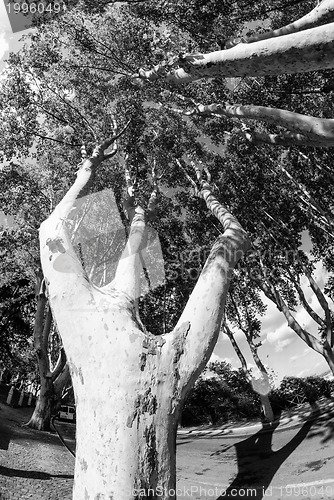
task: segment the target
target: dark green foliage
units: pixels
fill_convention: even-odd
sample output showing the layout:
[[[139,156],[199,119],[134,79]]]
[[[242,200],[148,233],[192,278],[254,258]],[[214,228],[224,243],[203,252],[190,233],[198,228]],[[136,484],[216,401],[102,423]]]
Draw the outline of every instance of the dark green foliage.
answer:
[[[333,387],[333,383],[321,377],[314,376],[304,378],[292,377],[284,377],[279,387],[271,392],[270,397],[273,405],[278,408],[285,409],[294,407],[306,402],[312,404],[319,400],[322,397],[330,398]]]
[[[209,365],[209,370],[215,374],[212,378],[208,378],[210,372],[206,371],[204,377],[202,376],[198,379],[185,404],[182,415],[181,424],[185,426],[209,423],[214,425],[218,425],[230,420],[243,419],[252,419],[260,416],[261,412],[261,407],[258,396],[253,391],[242,370],[232,370],[231,365],[225,362],[217,362]]]
[[[3,120],[1,126],[0,154],[21,162],[1,172],[1,204],[16,216],[19,230],[3,235],[2,246],[5,250],[7,271],[10,258],[22,268],[34,267],[38,262],[37,228],[64,195],[74,178],[80,158],[80,146],[84,141],[89,154],[96,142],[110,135],[113,115],[122,127],[130,117],[130,127],[120,141],[119,154],[99,168],[93,191],[112,189],[122,222],[127,225],[122,208],[124,189],[123,163],[126,152],[138,180],[138,201],[145,206],[150,193],[150,169],[154,160],[162,177],[158,219],[153,225],[159,234],[165,266],[166,282],[141,298],[141,315],[149,330],[156,334],[171,331],[190,294],[214,240],[223,231],[214,217],[207,213],[204,203],[193,196],[187,179],[174,160],[180,159],[186,171],[193,176],[188,160],[192,156],[210,168],[217,196],[238,218],[253,240],[253,248],[237,268],[227,306],[227,316],[230,321],[236,317],[251,340],[260,342],[261,318],[265,310],[256,279],[272,284],[281,292],[292,311],[298,304],[297,294],[289,272],[298,282],[304,273],[296,257],[303,232],[309,234],[313,245],[312,256],[302,256],[310,270],[321,260],[329,272],[334,272],[332,229],[325,225],[314,208],[301,196],[300,189],[278,169],[282,149],[247,143],[240,135],[240,121],[222,118],[197,116],[186,118],[166,108],[179,107],[178,93],[202,103],[224,102],[267,105],[332,118],[334,110],[330,87],[334,71],[272,77],[240,79],[232,84],[217,78],[176,88],[162,81],[142,83],[132,79],[131,75],[140,67],[148,68],[181,52],[222,49],[226,38],[240,34],[248,21],[271,18],[274,28],[305,14],[314,7],[314,2],[280,0],[274,3],[243,1],[231,2],[214,0],[150,1],[112,7],[108,2],[67,1],[69,9],[63,16],[38,21],[39,28],[32,34],[28,45],[19,55],[11,56],[7,74],[1,83]],[[332,175],[333,153],[328,149],[290,148],[286,168],[327,213],[333,212]],[[108,234],[101,234],[82,249],[88,271],[98,244],[106,248],[110,239]],[[258,131],[277,132],[277,127],[254,123]],[[120,251],[119,247],[104,263],[113,265]],[[333,297],[333,278],[329,278],[326,290]],[[304,94],[307,89],[321,89],[317,94]],[[238,377],[238,393],[245,391]],[[259,23],[253,30],[265,29]],[[262,263],[268,276],[263,275]],[[31,269],[28,278],[33,281]]]
[[[225,362],[216,362],[209,365],[210,371],[215,373],[214,378],[208,378],[208,370],[198,379],[185,404],[180,425],[187,426],[207,424],[218,425],[228,421],[258,419],[261,415],[261,407],[259,398],[254,392],[241,370],[232,370],[231,365]],[[330,398],[333,390],[334,384],[320,377],[314,376],[305,378],[291,377],[285,377],[278,388],[272,390],[269,397],[275,417],[279,415],[282,410],[287,410],[304,403],[314,404],[322,397]]]

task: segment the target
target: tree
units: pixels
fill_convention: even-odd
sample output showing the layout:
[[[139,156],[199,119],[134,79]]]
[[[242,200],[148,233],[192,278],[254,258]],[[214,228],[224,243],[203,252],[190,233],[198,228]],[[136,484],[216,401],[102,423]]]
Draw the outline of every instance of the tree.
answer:
[[[332,0],[323,0],[310,12],[301,18],[294,22],[275,30],[269,31],[240,39],[236,39],[226,42],[226,48],[230,48],[240,43],[251,43],[263,40],[298,32],[328,23],[334,21],[334,6]]]
[[[192,35],[182,37],[178,29],[168,27],[168,37],[157,43],[159,50],[154,50],[149,40],[157,28],[135,17],[131,9],[120,8],[103,17],[89,16],[83,20],[80,11],[73,9],[58,25],[56,20],[33,36],[31,48],[20,57],[12,58],[11,77],[20,89],[16,112],[9,98],[2,103],[3,126],[19,139],[4,141],[2,148],[6,155],[25,154],[35,144],[37,159],[52,162],[53,153],[61,160],[54,170],[60,187],[56,197],[60,202],[41,228],[43,270],[47,280],[51,306],[68,356],[78,407],[78,450],[74,496],[82,499],[85,487],[88,497],[104,492],[102,483],[106,474],[127,484],[135,474],[134,485],[143,489],[162,484],[172,487],[175,483],[175,436],[177,420],[184,397],[211,353],[219,330],[231,271],[237,260],[234,254],[240,244],[246,250],[244,235],[239,225],[234,226],[234,235],[226,226],[225,216],[234,224],[234,219],[223,211],[216,213],[226,229],[223,234],[213,217],[199,217],[187,191],[175,193],[175,199],[186,201],[186,210],[172,227],[181,227],[185,232],[173,238],[169,227],[164,236],[169,249],[184,245],[195,234],[194,243],[204,238],[211,242],[218,233],[218,239],[192,293],[190,283],[177,281],[169,287],[167,296],[173,306],[186,308],[168,335],[153,337],[146,333],[138,316],[136,284],[134,278],[139,272],[139,249],[145,236],[144,211],[127,204],[131,222],[129,240],[132,252],[120,260],[113,284],[99,290],[86,279],[82,264],[66,231],[65,220],[71,222],[70,211],[76,199],[82,195],[97,169],[101,175],[97,186],[110,185],[110,177],[120,177],[120,170],[113,161],[114,171],[103,169],[104,150],[115,138],[102,144],[97,141],[112,128],[112,115],[132,118],[129,134],[120,139],[123,148],[137,168],[141,185],[146,183],[153,150],[159,167],[166,172],[164,179],[168,188],[178,189],[184,179],[182,169],[188,171],[182,160],[191,153],[219,174],[218,189],[248,228],[255,224],[257,232],[264,219],[262,204],[255,215],[249,215],[256,194],[254,178],[275,181],[274,186],[266,191],[275,214],[282,210],[285,217],[290,207],[293,213],[291,238],[281,238],[283,244],[298,243],[306,223],[298,202],[289,199],[289,188],[281,193],[276,173],[263,168],[257,152],[236,140],[227,146],[238,148],[249,171],[244,176],[252,188],[251,198],[240,191],[240,161],[236,169],[224,167],[222,158],[209,152],[200,142],[201,128],[158,108],[163,89],[174,90],[173,81],[193,81],[203,76],[217,76],[216,55],[234,60],[218,73],[224,76],[275,74],[288,71],[303,72],[330,66],[333,60],[330,25],[272,40],[236,47],[211,56],[192,55],[173,59],[193,75],[187,76],[182,68],[159,80],[156,75],[168,73],[169,65],[158,63],[179,44],[183,52]],[[202,96],[217,91],[215,102],[223,102],[227,90],[220,79],[208,82],[198,82],[189,92],[196,102],[204,102]],[[79,161],[78,151],[83,141],[90,147],[101,144],[79,169],[77,180],[67,192],[68,170]],[[219,206],[205,183],[200,190],[211,210]],[[102,440],[107,441],[115,454],[106,457],[102,452]],[[155,72],[136,71],[137,66],[149,67],[152,63],[157,65]],[[8,96],[14,99],[10,77],[4,86]],[[118,481],[114,493],[115,498],[125,498]],[[258,156],[257,163],[251,164],[246,155],[250,152]],[[110,399],[115,403],[112,416],[105,402]],[[264,248],[270,239],[264,230],[261,234]],[[253,65],[249,64],[253,49],[259,56]],[[201,68],[211,57],[213,63],[210,70]],[[316,47],[329,51],[315,58]],[[160,134],[152,147],[152,134],[156,129]],[[291,294],[284,283],[278,281],[278,287]],[[121,396],[115,400],[115,390],[122,386]],[[145,85],[145,79],[152,77],[156,83]],[[181,170],[175,167],[175,158],[180,158]],[[96,372],[101,379],[98,388],[94,379]],[[299,60],[305,51],[308,55],[302,64]],[[124,298],[125,291],[130,294],[132,301]],[[87,433],[87,417],[92,422]],[[128,335],[118,328],[122,324]],[[46,141],[54,145],[45,148]],[[138,454],[132,452],[140,446]]]
[[[4,219],[0,221],[1,267],[0,292],[0,358],[8,374],[8,381],[16,379],[25,384],[35,378],[35,368],[31,353],[31,341],[34,310],[32,304],[33,293],[30,284],[30,270],[25,267],[25,251],[16,245],[17,241],[25,243],[25,237],[20,233],[17,239],[15,233],[19,232],[17,224],[8,212],[7,206],[7,214],[3,211]]]
[[[266,123],[273,124],[277,127],[289,130],[289,132],[284,131],[278,134],[272,134],[251,131],[250,127],[242,126],[243,134],[248,141],[258,144],[262,143],[285,146],[300,145],[311,147],[334,147],[334,120],[330,119],[320,118],[280,109],[261,106],[247,105],[249,106],[235,105],[225,105],[217,104],[203,105],[195,103],[190,99],[186,99],[180,96],[182,100],[191,100],[195,108],[190,111],[183,113],[188,116],[195,113],[206,116],[223,116],[243,120],[255,120]]]
[[[259,417],[260,413],[258,397],[254,392],[248,379],[242,369],[237,370],[233,370],[231,365],[225,362],[209,363],[196,382],[187,399],[182,412],[181,426],[189,426],[212,423],[214,425],[219,425],[231,420]]]
[[[74,251],[64,223],[77,199],[85,190],[100,163],[109,156],[103,152],[116,140],[116,135],[95,148],[93,155],[84,162],[73,185],[51,215],[41,226],[40,233],[42,266],[47,283],[50,304],[64,343],[72,376],[77,408],[77,447],[74,498],[112,494],[117,498],[124,497],[124,484],[128,489],[127,497],[132,498],[134,490],[150,491],[161,487],[165,492],[163,498],[170,498],[169,491],[175,490],[175,441],[177,424],[181,407],[187,393],[210,356],[218,335],[232,270],[248,246],[247,236],[237,221],[214,197],[208,184],[203,181],[200,193],[207,205],[223,226],[224,232],[213,247],[200,277],[174,330],[162,336],[155,337],[142,327],[136,306],[140,268],[139,252],[146,233],[145,211],[139,206],[134,207],[128,199],[128,211],[131,223],[128,243],[117,268],[113,282],[100,289],[90,286],[80,261]],[[104,403],[116,393],[120,394],[112,411]],[[115,451],[106,457],[103,451],[106,444]],[[98,371],[101,375],[98,389],[95,384],[94,374]],[[114,344],[122,346],[115,350]],[[127,377],[123,372],[127,366]]]
[[[333,22],[323,26],[267,40],[246,44],[240,44],[233,48],[206,54],[184,54],[172,62],[180,68],[172,70],[165,64],[160,64],[150,70],[141,69],[133,76],[149,80],[155,80],[162,77],[167,81],[179,84],[183,84],[195,81],[202,78],[252,76],[278,75],[282,73],[299,73],[324,69],[333,67]]]
[[[0,174],[3,185],[1,192],[1,205],[5,207],[12,222],[11,227],[6,228],[2,236],[2,275],[4,280],[9,279],[14,281],[15,290],[6,300],[2,300],[4,337],[8,343],[11,339],[12,324],[15,324],[15,341],[8,346],[7,359],[11,360],[11,368],[16,358],[20,368],[19,376],[21,380],[29,382],[34,381],[40,388],[36,406],[32,416],[27,425],[40,430],[49,430],[51,414],[56,400],[60,398],[63,389],[69,382],[69,371],[65,367],[66,357],[59,341],[51,342],[53,324],[50,311],[47,311],[47,299],[44,293],[46,288],[42,286],[43,278],[40,273],[37,228],[52,203],[52,184],[43,185],[43,175],[37,180],[27,166],[16,164],[6,165]],[[32,360],[36,355],[38,367]],[[26,357],[21,361],[22,355],[26,350]],[[10,295],[5,285],[3,291]],[[33,364],[32,372],[26,373]],[[26,360],[26,368],[21,367]]]
[[[226,323],[225,323],[223,332],[227,334],[236,353],[241,363],[244,374],[255,392],[259,395],[262,407],[264,417],[271,422],[274,420],[274,415],[268,395],[271,389],[269,378],[267,371],[260,359],[257,352],[258,346],[254,345],[252,337],[253,332],[251,331],[246,333],[247,339],[248,342],[251,348],[252,355],[256,365],[256,370],[252,370],[247,367],[247,363],[234,337],[232,332]],[[247,335],[249,332],[250,336]]]
[[[34,324],[34,349],[37,356],[40,380],[40,389],[38,399],[33,413],[27,425],[32,428],[40,430],[50,430],[50,420],[55,407],[55,403],[60,400],[63,391],[70,383],[70,376],[68,367],[66,365],[66,357],[65,352],[62,346],[54,346],[51,350],[49,343],[51,335],[53,323],[52,315],[45,292],[45,285],[42,272],[40,272],[38,278],[36,288],[36,293],[37,307]],[[59,351],[58,361],[52,364],[52,358]]]

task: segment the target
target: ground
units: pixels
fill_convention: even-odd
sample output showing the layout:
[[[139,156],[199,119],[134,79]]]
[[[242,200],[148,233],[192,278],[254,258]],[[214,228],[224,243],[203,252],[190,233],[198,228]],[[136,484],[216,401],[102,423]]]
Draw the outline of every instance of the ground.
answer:
[[[274,500],[289,498],[307,500],[334,499],[334,455],[333,451],[334,437],[334,400],[322,400],[316,413],[310,418],[310,405],[305,405],[282,415],[279,425],[263,430],[259,422],[242,423],[241,428],[234,422],[219,428],[205,427],[179,430],[177,452],[178,500],[221,500],[229,497],[216,495],[213,487],[220,491],[229,486],[239,491],[239,495],[230,498],[248,498],[243,487],[246,479],[250,485],[257,485],[257,494],[249,496],[255,500],[270,498]],[[0,402],[0,500],[70,500],[73,481],[74,458],[61,443],[55,432],[41,432],[27,428],[24,424],[29,420],[32,408],[12,408]],[[75,425],[67,423],[58,423],[68,445],[74,450]],[[298,484],[294,490],[285,489],[287,484]],[[273,485],[276,490],[270,490]]]
[[[70,500],[73,482],[74,459],[61,443],[57,435],[53,432],[42,432],[30,429],[23,425],[29,420],[32,410],[28,408],[12,408],[0,403],[0,500],[24,500],[30,498],[34,500]]]

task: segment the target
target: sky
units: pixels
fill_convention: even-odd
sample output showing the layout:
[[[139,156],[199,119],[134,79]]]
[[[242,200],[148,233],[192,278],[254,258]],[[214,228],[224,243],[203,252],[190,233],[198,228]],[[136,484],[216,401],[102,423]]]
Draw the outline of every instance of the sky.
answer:
[[[330,370],[323,357],[307,346],[288,325],[284,316],[271,301],[263,297],[264,301],[268,308],[262,322],[261,340],[263,345],[259,348],[258,353],[263,363],[268,367],[274,370],[277,385],[284,376],[293,376],[304,377],[314,375],[322,375]],[[242,367],[227,336],[221,335],[214,350],[213,360],[224,360],[231,363],[233,367]],[[303,328],[317,336],[317,326],[302,307],[298,307],[294,315]],[[236,332],[235,337],[249,365],[254,367],[254,362],[243,332]],[[305,278],[303,289],[307,299],[311,300],[311,306],[323,317],[322,310]],[[327,271],[318,263],[314,275],[318,284],[322,289],[327,278]],[[328,299],[330,305],[333,309],[333,302]]]
[[[298,376],[321,375],[329,371],[328,366],[323,357],[307,346],[287,325],[285,317],[268,299],[263,298],[268,308],[263,320],[261,338],[263,344],[259,349],[259,355],[264,364],[274,370],[277,378],[277,383],[285,376]],[[22,46],[21,37],[28,31],[23,31],[13,34],[7,15],[4,3],[0,1],[0,74],[5,66],[5,60],[10,51],[18,51]],[[234,368],[240,367],[241,365],[227,337],[221,335],[215,348],[212,360],[225,360],[231,363]],[[296,317],[302,326],[312,333],[317,333],[317,327],[303,308],[297,308]],[[249,365],[254,367],[254,362],[245,338],[242,332],[236,332],[236,339]],[[326,280],[326,272],[319,264],[314,275],[321,288]],[[321,313],[321,308],[309,287],[305,284],[304,289],[307,298],[310,298],[315,309]],[[304,249],[309,250],[309,243],[307,235],[304,239]]]
[[[27,30],[15,33],[12,32],[11,26],[8,18],[7,13],[4,2],[0,0],[0,74],[4,68],[5,64],[4,60],[8,57],[9,51],[16,52],[22,46],[22,42],[20,40],[24,34],[28,32]]]

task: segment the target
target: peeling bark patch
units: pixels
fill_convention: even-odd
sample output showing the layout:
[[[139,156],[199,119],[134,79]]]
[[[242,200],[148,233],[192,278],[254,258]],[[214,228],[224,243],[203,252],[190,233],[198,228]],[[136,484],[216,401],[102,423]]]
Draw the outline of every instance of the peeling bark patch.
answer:
[[[53,239],[52,238],[48,238],[46,241],[46,245],[49,247],[49,251],[52,253],[66,253],[66,250],[63,245],[63,241],[62,238],[58,237],[57,237]]]
[[[88,467],[88,465],[86,461],[84,460],[86,459],[82,459],[80,463],[81,467],[81,469],[85,472],[87,471]]]
[[[153,423],[150,427],[145,429],[144,436],[145,439],[147,444],[147,461],[151,472],[150,476],[152,476],[152,474],[156,473],[157,469],[157,462],[156,439],[156,432]]]
[[[146,335],[144,339],[143,338],[142,348],[142,352],[140,355],[140,370],[143,371],[146,365],[147,357],[147,355],[156,355],[157,353],[157,349],[161,348],[166,342],[162,337],[150,335]]]
[[[136,333],[130,333],[129,335],[129,339],[131,343],[136,342],[138,338],[138,334]],[[124,328],[122,328],[122,330],[127,330]]]
[[[80,378],[80,381],[83,386],[84,384],[84,378],[83,376],[81,366],[78,370],[77,367],[73,364],[74,363],[69,361],[70,371],[74,374]]]
[[[140,416],[147,412],[150,416],[156,413],[157,407],[157,402],[156,397],[151,392],[151,388],[148,388],[144,394],[139,394],[135,401],[135,408],[132,414],[128,418],[126,423],[127,427],[131,428],[135,419],[138,418],[137,425],[140,421]]]
[[[137,498],[146,498],[156,500],[158,496],[155,490],[158,483],[158,460],[155,425],[152,423],[150,426],[145,428],[143,435],[145,442],[144,447],[139,450],[140,458],[140,468],[138,473],[140,488],[139,487],[140,494]]]
[[[140,370],[143,371],[144,371],[144,369],[146,365],[146,357],[147,359],[146,353],[142,352],[144,353],[141,353],[140,358]]]
[[[180,327],[177,328],[174,332],[175,337],[172,343],[173,346],[175,350],[173,361],[174,364],[178,363],[179,360],[181,356],[184,352],[184,346],[185,340],[188,334],[191,325],[189,321],[182,323]]]
[[[84,385],[84,380],[81,368],[79,368],[78,374],[82,385]]]
[[[142,403],[141,405],[142,409],[142,413],[148,412],[151,415],[156,413],[157,405],[157,401],[155,396],[151,394],[151,390],[149,387],[145,393],[142,399]]]

